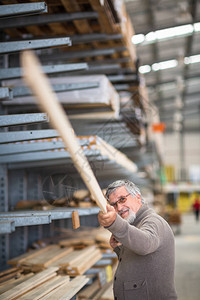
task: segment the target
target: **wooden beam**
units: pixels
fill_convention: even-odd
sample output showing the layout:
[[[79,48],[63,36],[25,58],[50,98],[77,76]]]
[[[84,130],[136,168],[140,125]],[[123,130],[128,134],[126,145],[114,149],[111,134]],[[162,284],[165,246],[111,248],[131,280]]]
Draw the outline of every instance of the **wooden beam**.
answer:
[[[58,131],[67,147],[73,161],[77,169],[97,204],[101,208],[103,212],[106,212],[106,206],[107,202],[103,195],[102,191],[84,154],[81,148],[76,139],[75,134],[68,118],[64,110],[58,101],[56,96],[53,92],[48,80],[42,71],[40,64],[37,58],[32,51],[26,51],[22,52],[21,59],[21,63],[24,70],[24,78],[27,83],[32,90],[36,97],[42,109],[46,111],[49,115],[51,123]]]

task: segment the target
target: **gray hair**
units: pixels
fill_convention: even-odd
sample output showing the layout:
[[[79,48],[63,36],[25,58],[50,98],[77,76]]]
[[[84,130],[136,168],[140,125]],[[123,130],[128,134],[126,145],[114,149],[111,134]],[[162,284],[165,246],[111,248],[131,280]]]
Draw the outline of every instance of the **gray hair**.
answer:
[[[131,195],[135,197],[136,196],[139,194],[141,198],[142,201],[140,201],[144,204],[145,202],[142,196],[139,188],[132,182],[128,180],[124,179],[120,180],[118,180],[112,183],[107,187],[105,197],[106,195],[106,199],[109,200],[109,197],[111,193],[112,193],[118,188],[122,186],[124,186],[126,188],[127,192],[131,194]]]

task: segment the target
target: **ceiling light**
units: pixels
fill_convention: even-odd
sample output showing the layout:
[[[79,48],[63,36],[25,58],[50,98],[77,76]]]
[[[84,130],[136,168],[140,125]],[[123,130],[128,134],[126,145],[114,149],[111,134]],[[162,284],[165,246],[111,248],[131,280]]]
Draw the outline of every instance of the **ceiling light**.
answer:
[[[147,73],[151,71],[151,67],[148,65],[144,65],[139,67],[139,72],[143,74]]]
[[[159,40],[176,37],[190,34],[189,35],[195,31],[196,32],[200,31],[200,22],[198,22],[198,23],[182,25],[155,31],[152,31],[146,34],[147,35],[142,34],[134,35],[132,38],[133,45],[134,44],[139,44],[143,43],[143,45],[154,42],[158,40]]]
[[[172,37],[175,35],[175,31],[174,28],[167,28],[169,29],[158,30],[155,32],[157,40],[158,39],[162,39]]]
[[[200,31],[200,22],[196,23],[194,23],[193,27],[194,25],[194,31],[196,32]]]
[[[178,63],[178,61],[176,60],[170,60],[161,62],[157,63],[154,63],[152,66],[152,70],[155,71],[167,69],[176,67]]]
[[[156,39],[156,33],[154,32],[148,32],[150,33],[146,34],[145,39],[145,41],[152,42],[150,41],[155,41]]]
[[[192,55],[194,56],[186,57],[184,59],[184,63],[187,64],[191,64],[200,62],[200,55]]]
[[[137,44],[138,44],[142,43],[145,39],[144,34],[140,34],[136,35],[133,35],[132,38],[132,43],[136,45]]]

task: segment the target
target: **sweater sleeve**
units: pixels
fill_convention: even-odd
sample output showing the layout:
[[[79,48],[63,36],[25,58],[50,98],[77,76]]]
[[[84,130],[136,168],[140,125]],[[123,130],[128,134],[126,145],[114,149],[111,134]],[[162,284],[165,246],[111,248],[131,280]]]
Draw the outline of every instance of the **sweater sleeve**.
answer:
[[[139,255],[146,255],[151,253],[155,251],[159,246],[161,242],[161,235],[159,225],[161,225],[160,220],[155,217],[151,216],[146,218],[141,224],[140,229],[130,224],[125,220],[118,215],[113,224],[109,227],[107,229],[114,234],[118,241],[122,243],[123,245]]]

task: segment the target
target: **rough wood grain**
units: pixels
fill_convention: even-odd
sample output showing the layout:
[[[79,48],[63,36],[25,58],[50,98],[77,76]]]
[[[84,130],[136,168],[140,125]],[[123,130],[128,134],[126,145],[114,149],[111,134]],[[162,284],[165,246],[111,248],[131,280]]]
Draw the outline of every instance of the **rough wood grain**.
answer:
[[[58,246],[59,245],[54,245],[53,247],[49,248],[47,246],[48,250],[39,255],[35,256],[32,258],[26,259],[23,263],[23,265],[39,267],[41,267],[45,268],[52,263],[62,257],[68,254],[72,251],[72,248],[65,248],[63,249]]]
[[[22,296],[23,297],[17,298],[20,300],[38,300],[42,297],[47,295],[48,293],[53,291],[64,284],[68,283],[69,281],[69,276],[65,276],[61,277],[62,276],[57,276],[51,279],[34,289]]]
[[[37,286],[43,282],[57,275],[56,274],[55,272],[59,269],[56,267],[52,267],[37,274],[11,289],[12,290],[7,291],[0,296],[0,299],[8,300],[12,300],[22,295],[33,288]]]
[[[76,295],[79,290],[87,283],[89,279],[87,277],[83,276],[77,276],[76,278],[58,288],[54,291],[46,296],[41,298],[41,300],[69,300],[75,295]]]

